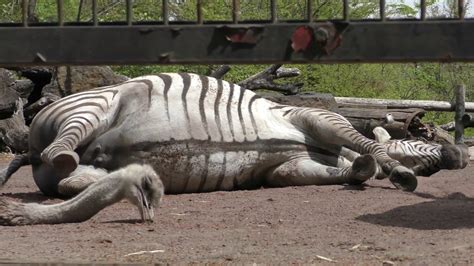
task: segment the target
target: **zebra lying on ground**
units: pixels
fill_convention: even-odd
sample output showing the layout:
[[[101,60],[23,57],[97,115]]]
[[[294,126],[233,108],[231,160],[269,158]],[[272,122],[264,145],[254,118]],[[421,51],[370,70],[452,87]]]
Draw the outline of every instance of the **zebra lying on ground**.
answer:
[[[468,161],[467,148],[463,146],[447,145],[443,146],[400,141],[395,144],[380,144],[359,134],[344,117],[326,110],[283,105],[272,102],[234,84],[214,78],[184,73],[169,73],[135,78],[118,85],[99,88],[66,97],[48,106],[37,114],[31,125],[28,154],[16,157],[0,176],[0,183],[4,183],[22,165],[31,164],[35,183],[45,195],[75,195],[109,172],[133,163],[151,164],[163,181],[166,193],[182,193],[303,185],[319,185],[361,183],[374,176],[378,168],[400,189],[412,191],[417,187],[416,174],[431,174],[441,169],[457,169],[465,167]]]

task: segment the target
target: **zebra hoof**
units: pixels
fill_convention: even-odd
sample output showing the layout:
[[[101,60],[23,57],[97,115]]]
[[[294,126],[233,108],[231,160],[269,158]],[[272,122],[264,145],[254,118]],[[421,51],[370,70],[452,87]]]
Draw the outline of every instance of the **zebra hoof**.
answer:
[[[58,154],[53,160],[53,166],[56,171],[56,172],[60,178],[64,178],[66,177],[72,172],[76,169],[79,163],[79,156],[73,151],[63,151]]]
[[[359,185],[363,183],[375,175],[377,168],[377,164],[375,159],[372,155],[368,154],[357,157],[353,162],[352,167],[353,175],[348,183],[351,185]]]
[[[402,166],[398,166],[393,169],[390,175],[389,179],[395,187],[401,190],[405,191],[412,192],[416,189],[417,185],[417,181],[416,177],[413,172],[409,169]]]

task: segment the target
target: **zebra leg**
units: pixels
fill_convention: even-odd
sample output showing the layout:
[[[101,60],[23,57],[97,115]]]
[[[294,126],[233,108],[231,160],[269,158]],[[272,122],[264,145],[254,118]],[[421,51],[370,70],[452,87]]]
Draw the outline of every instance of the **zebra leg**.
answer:
[[[68,176],[71,172],[75,170],[79,163],[79,156],[74,150],[75,147],[71,147],[63,144],[68,142],[62,139],[56,140],[41,153],[41,157],[42,161],[52,166],[57,170],[56,172],[60,177],[64,177]]]
[[[51,165],[44,163],[40,163],[38,164],[32,164],[33,178],[37,186],[44,195],[49,196],[58,196],[57,186],[61,179],[56,173],[55,169]]]
[[[3,169],[0,173],[0,186],[4,185],[15,172],[20,168],[25,165],[30,165],[29,154],[19,154],[14,157],[14,158],[10,163],[7,168]]]
[[[71,174],[65,178],[59,176],[56,169],[50,165],[44,163],[32,166],[33,172],[33,177],[36,184],[42,193],[48,196],[70,196],[78,193],[101,177],[108,173],[102,169],[97,169],[90,166],[80,165]]]
[[[374,175],[376,170],[376,161],[372,155],[362,155],[355,159],[351,166],[339,167],[328,166],[315,161],[309,157],[297,158],[284,163],[270,170],[266,175],[266,184],[271,187],[299,186],[308,185],[327,185],[350,184],[360,184],[364,182]]]
[[[356,130],[346,118],[338,114],[324,110],[307,108],[299,108],[293,112],[290,119],[292,123],[306,130],[311,136],[311,137],[327,147],[338,147],[345,146],[361,154],[372,154],[380,165],[383,172],[388,175],[391,182],[398,188],[407,191],[415,191],[417,184],[417,180],[414,172],[410,169],[404,166],[398,161],[390,157],[383,146],[375,141],[365,137]]]
[[[90,185],[97,181],[109,173],[104,169],[99,168],[95,168],[92,166],[79,165],[70,175],[70,176],[61,180],[58,184],[58,192],[60,195],[69,197],[74,196],[78,194],[84,190]]]

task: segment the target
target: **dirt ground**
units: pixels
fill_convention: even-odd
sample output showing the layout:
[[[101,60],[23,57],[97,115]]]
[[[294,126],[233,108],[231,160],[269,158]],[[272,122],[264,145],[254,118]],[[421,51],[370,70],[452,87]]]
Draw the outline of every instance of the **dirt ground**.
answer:
[[[165,196],[154,223],[148,224],[137,222],[138,212],[130,203],[122,202],[105,209],[90,220],[80,224],[46,225],[11,227],[0,227],[0,263],[37,262],[107,263],[267,263],[314,263],[331,264],[335,262],[345,264],[415,264],[419,265],[474,264],[474,166],[470,165],[467,169],[456,171],[443,171],[430,178],[419,178],[419,187],[415,193],[397,191],[387,180],[372,180],[364,187],[349,186],[299,187]],[[15,174],[7,185],[0,190],[1,197],[17,201],[51,203],[60,201],[46,198],[39,193],[31,177],[31,168],[25,167]],[[7,159],[0,161],[0,168],[6,167]],[[153,253],[131,254],[140,251],[154,251]]]

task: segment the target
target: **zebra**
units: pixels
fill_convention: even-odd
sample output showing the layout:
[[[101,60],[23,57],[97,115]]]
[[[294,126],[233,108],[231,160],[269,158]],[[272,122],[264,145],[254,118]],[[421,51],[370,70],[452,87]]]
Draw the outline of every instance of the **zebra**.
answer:
[[[117,85],[97,88],[65,97],[51,104],[37,114],[31,124],[28,155],[18,155],[0,175],[0,183],[4,184],[20,166],[31,163],[35,183],[44,194],[54,196],[73,196],[108,173],[133,163],[150,164],[161,178],[167,194],[206,192],[213,191],[308,185],[360,184],[374,176],[378,170],[399,189],[413,191],[417,185],[416,173],[432,173],[444,168],[453,169],[464,168],[468,163],[467,148],[459,145],[447,145],[443,146],[406,141],[397,141],[392,144],[380,143],[365,137],[355,130],[346,118],[328,110],[284,105],[272,102],[235,84],[210,77],[187,73],[163,73],[131,79]]]

